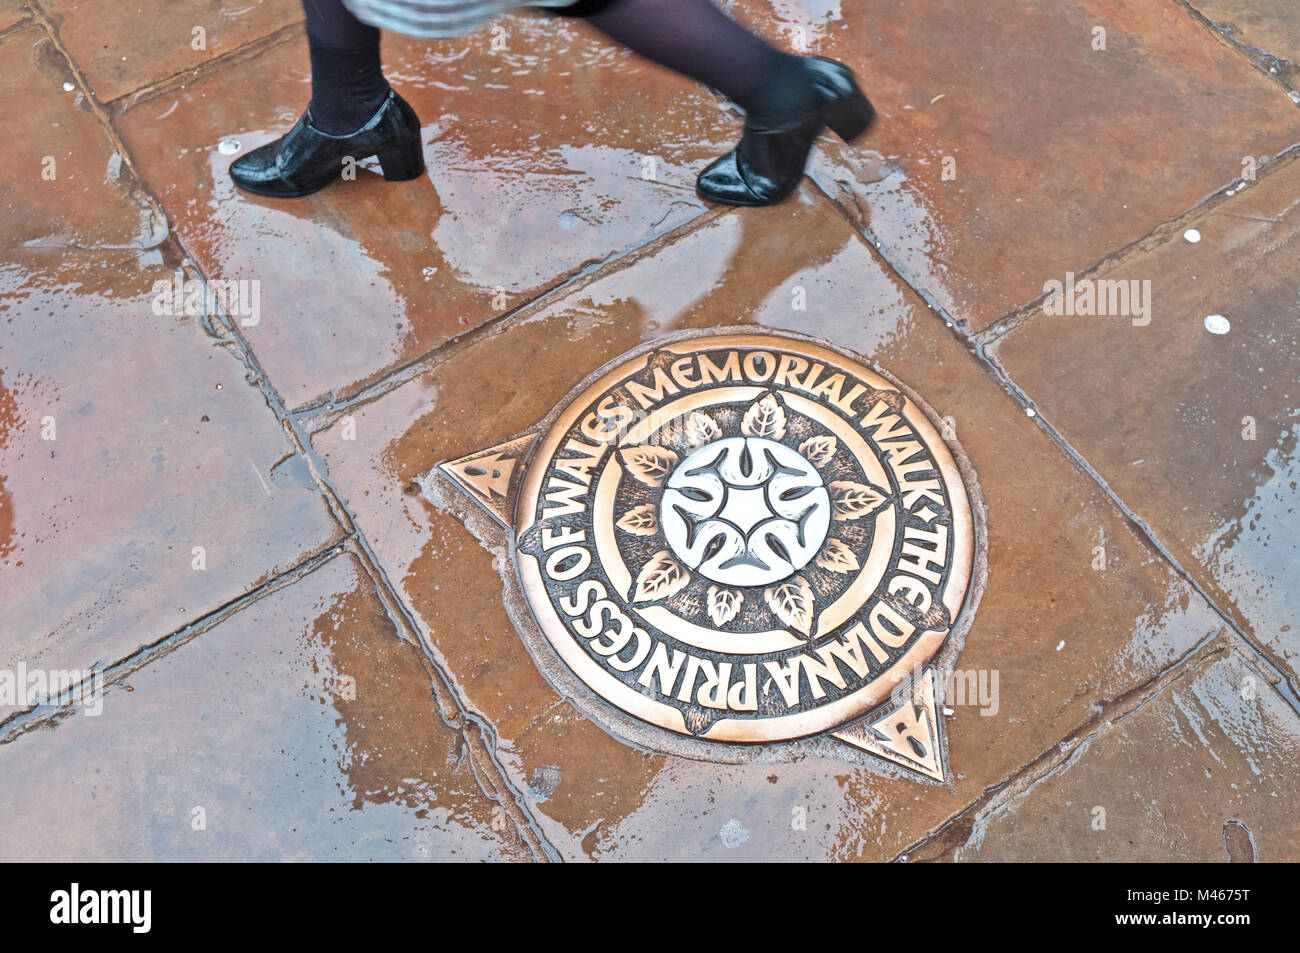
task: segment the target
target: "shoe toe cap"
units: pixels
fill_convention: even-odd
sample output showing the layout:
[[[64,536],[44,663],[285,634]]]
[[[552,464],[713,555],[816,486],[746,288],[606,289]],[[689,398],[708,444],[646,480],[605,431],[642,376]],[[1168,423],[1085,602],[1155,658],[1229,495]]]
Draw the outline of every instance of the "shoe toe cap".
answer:
[[[237,183],[263,183],[277,174],[272,142],[241,156],[232,162],[229,168],[230,173]]]
[[[733,151],[717,159],[703,170],[697,178],[697,191],[704,198],[721,203],[733,205],[754,205],[760,203],[745,179],[740,169],[736,153]]]

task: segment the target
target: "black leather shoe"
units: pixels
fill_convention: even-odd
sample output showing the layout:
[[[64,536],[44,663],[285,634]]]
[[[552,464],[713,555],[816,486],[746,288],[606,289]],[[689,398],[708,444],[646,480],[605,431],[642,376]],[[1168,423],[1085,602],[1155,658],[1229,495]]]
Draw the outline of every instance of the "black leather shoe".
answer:
[[[813,143],[823,129],[829,127],[847,143],[867,131],[875,112],[848,68],[837,61],[820,57],[804,57],[803,62],[816,106],[794,115],[747,122],[740,143],[733,151],[715,161],[701,172],[697,180],[697,191],[704,198],[721,203],[740,206],[765,206],[781,202],[797,188]]]
[[[341,176],[347,156],[358,162],[371,156],[377,157],[385,178],[390,181],[404,181],[419,177],[425,171],[419,120],[411,106],[391,89],[388,98],[372,118],[358,132],[345,136],[333,136],[322,132],[311,125],[308,114],[304,114],[286,135],[235,160],[230,167],[230,175],[237,186],[255,193],[275,197],[298,197],[314,193]]]

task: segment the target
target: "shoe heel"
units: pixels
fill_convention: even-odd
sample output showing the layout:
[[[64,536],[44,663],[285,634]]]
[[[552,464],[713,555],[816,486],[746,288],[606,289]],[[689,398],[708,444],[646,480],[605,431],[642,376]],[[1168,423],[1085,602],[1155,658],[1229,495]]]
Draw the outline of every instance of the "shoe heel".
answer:
[[[865,132],[874,119],[874,111],[866,97],[860,92],[855,91],[853,95],[837,103],[827,121],[829,128],[847,144]]]
[[[416,179],[424,173],[425,167],[422,151],[417,141],[411,147],[377,152],[376,156],[387,181],[406,181]]]

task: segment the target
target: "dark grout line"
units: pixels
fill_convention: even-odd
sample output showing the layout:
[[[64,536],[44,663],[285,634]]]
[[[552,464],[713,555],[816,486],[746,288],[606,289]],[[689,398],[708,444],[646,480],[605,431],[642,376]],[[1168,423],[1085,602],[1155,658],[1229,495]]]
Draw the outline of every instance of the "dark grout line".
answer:
[[[517,318],[526,318],[540,309],[625,267],[639,256],[650,254],[737,210],[729,206],[712,205],[666,232],[650,236],[635,244],[611,253],[601,260],[584,265],[564,277],[557,283],[494,318],[449,339],[426,352],[388,370],[380,377],[351,393],[322,395],[294,409],[291,414],[295,421],[321,422],[320,426],[311,428],[312,434],[327,429],[342,412],[368,403],[398,388],[411,379],[445,362],[474,344],[514,326]],[[723,107],[730,101],[714,91],[707,89],[703,92]],[[522,8],[521,13],[544,18],[543,12]]]
[[[256,602],[294,584],[340,553],[346,541],[346,537],[332,541],[308,556],[292,567],[265,581],[250,591],[210,611],[177,630],[103,668],[94,671],[103,678],[105,688],[116,684],[151,663],[167,655]],[[21,736],[46,725],[56,724],[71,714],[79,702],[72,700],[59,705],[38,705],[0,720],[0,744],[11,743]]]
[[[482,792],[508,812],[522,841],[536,860],[551,862],[563,861],[558,852],[547,840],[523,799],[509,783],[504,766],[496,756],[496,735],[486,720],[462,704],[444,667],[431,651],[422,637],[413,615],[401,599],[362,533],[359,531],[348,538],[350,548],[374,588],[398,636],[418,650],[429,667],[430,685],[438,716],[448,728],[459,733],[469,754],[471,770]],[[470,722],[478,732],[467,730],[465,722]],[[480,767],[481,761],[487,761],[487,771]],[[455,704],[447,705],[448,695]]]
[[[1296,143],[1275,156],[1262,166],[1255,180],[1248,182],[1238,178],[1224,185],[1187,210],[1157,226],[1148,233],[1120,248],[1107,252],[1090,264],[1075,272],[1077,281],[1096,276],[1121,263],[1134,253],[1165,243],[1193,222],[1215,211],[1245,190],[1281,171],[1300,158],[1300,143]],[[995,319],[979,331],[970,333],[972,338],[982,344],[991,344],[1023,325],[1037,315],[1049,294],[1045,292],[1029,302]]]
[[[976,355],[991,371],[1006,392],[1025,407],[1034,410],[1034,421],[1078,468],[1096,483],[1126,519],[1135,533],[1163,558],[1181,579],[1197,593],[1235,636],[1248,647],[1285,671],[1269,649],[1247,632],[1192,575],[1160,540],[1153,528],[1122,500],[1118,494],[1084,456],[1067,441],[1057,428],[1046,419],[1029,397],[1014,381],[982,342],[976,345]],[[1288,676],[1286,681],[1290,688],[1292,700],[1300,691],[1300,687]]]
[[[28,14],[24,14],[19,20],[4,29],[0,29],[0,40],[5,39],[11,35],[20,31],[35,22],[34,18]]]
[[[122,94],[107,102],[106,107],[115,118],[137,106],[162,97],[175,90],[207,79],[230,66],[245,62],[289,41],[305,36],[303,21],[296,21],[267,34],[253,39],[240,46],[212,57],[195,66],[183,69],[138,88]]]
[[[472,746],[476,738],[483,749],[481,753],[499,774],[500,789],[511,793],[511,803],[483,788],[483,793],[509,810],[513,806],[512,821],[532,833],[536,843],[527,845],[544,859],[557,861],[561,859],[557,850],[545,840],[539,825],[528,810],[522,793],[515,791],[494,752],[495,735],[483,719],[472,712],[463,702],[443,664],[432,652],[421,635],[413,614],[383,570],[355,517],[329,478],[327,464],[315,451],[302,424],[292,417],[277,389],[272,385],[248,343],[238,330],[234,318],[223,313],[214,317],[209,333],[224,340],[246,365],[249,383],[257,388],[289,437],[297,453],[303,457],[329,509],[341,525],[372,581],[398,633],[407,638],[422,651],[436,677],[433,687],[440,714],[451,725],[452,712],[438,692],[442,692],[478,730],[472,734],[461,729],[463,738]],[[207,279],[187,250],[186,258],[193,263],[201,279]]]
[[[253,352],[228,314],[205,315],[198,321],[203,330],[244,363],[249,384],[257,388],[295,447],[295,452],[303,454],[327,506],[343,531],[343,542],[352,541],[390,614],[399,633],[415,633],[414,644],[419,645],[441,683],[439,687],[465,712],[452,682],[412,624],[413,617],[388,579],[378,569],[372,550],[336,491],[323,474],[323,462],[311,451],[309,438],[291,416],[278,390],[273,386]],[[63,44],[49,18],[33,3],[34,16],[28,24],[37,23],[53,44],[77,82],[90,107],[155,216],[165,224],[166,235],[157,246],[166,256],[191,269],[206,285],[207,277],[181,238],[169,231],[165,210],[138,170],[131,152],[118,133],[105,106],[96,98],[84,73]],[[495,745],[495,735],[482,719],[466,712],[466,717],[476,725],[477,732],[462,731],[462,737],[472,747],[476,739],[496,776],[495,792],[479,785],[484,794],[508,810],[518,831],[532,833],[532,839],[524,835],[525,845],[540,859],[561,861],[558,851],[543,836],[522,795],[514,789],[488,741]],[[134,671],[211,627],[194,623],[154,644],[168,644],[166,651],[142,650],[106,668],[115,674]],[[0,721],[0,726],[14,724],[8,736],[0,739],[2,743],[67,714],[49,716],[38,708]],[[292,569],[254,591],[261,593],[294,573]],[[232,613],[248,603],[247,596],[230,604]],[[252,43],[235,52],[247,54]],[[330,553],[341,544],[337,541],[330,543]],[[224,607],[202,618],[210,619]]]
[[[1278,67],[1291,61],[1287,58],[1250,45],[1238,39],[1221,24],[1211,19],[1193,6],[1189,0],[1172,0],[1175,4],[1183,9],[1191,19],[1205,29],[1222,44],[1237,53],[1259,73],[1281,87],[1293,103],[1300,105],[1300,88],[1284,77]]]
[[[430,350],[389,369],[380,377],[359,389],[340,398],[332,394],[317,398],[293,410],[290,415],[296,423],[304,422],[312,435],[329,428],[340,415],[381,398],[418,376],[437,367],[483,341],[507,332],[539,311],[634,263],[639,258],[684,238],[735,210],[721,207],[707,209],[670,230],[613,253],[568,275],[559,283],[495,317],[443,342]]]
[[[158,244],[166,244],[170,229],[165,212],[145,181],[113,124],[111,115],[95,94],[86,75],[67,49],[50,19],[34,0],[28,0],[34,15],[24,23],[29,26],[34,25],[41,29],[50,41],[72,75],[93,116],[100,125],[110,144],[120,156],[127,172],[136,186],[129,190],[131,199],[140,200],[163,231],[164,237]],[[134,250],[145,251],[148,247],[138,246]]]
[[[1217,656],[1225,657],[1242,647],[1220,630],[1198,643],[1172,665],[1146,682],[1107,702],[1099,711],[1064,738],[1000,781],[987,786],[978,798],[915,840],[893,858],[892,862],[955,860],[955,852],[971,840],[979,823],[1030,791],[1040,783],[1068,768],[1082,756],[1091,742],[1149,705],[1170,686]],[[1246,661],[1258,664],[1259,658],[1248,651]]]
[[[52,17],[41,5],[40,0],[26,0],[32,14],[0,33],[0,38],[33,24],[41,24],[76,75],[84,95],[105,117],[115,117],[135,105],[164,95],[177,85],[196,81],[231,64],[239,63],[304,32],[305,20],[296,21],[267,34],[253,39],[233,49],[208,58],[196,66],[181,70],[134,90],[129,91],[107,101],[102,100],[94,93],[88,78],[78,63],[64,44]]]
[[[927,291],[911,283],[887,253],[885,248],[868,226],[859,226],[839,200],[814,179],[807,177],[815,190],[849,226],[850,230],[865,242],[884,266],[887,272],[922,301],[935,317],[939,318],[969,350],[973,349],[973,335],[965,330],[966,325],[948,313],[947,309]]]
[[[227,343],[247,368],[249,383],[257,388],[289,437],[297,453],[303,457],[329,509],[344,529],[398,632],[421,650],[435,674],[435,699],[441,716],[452,726],[453,714],[438,692],[443,693],[478,730],[472,734],[461,728],[462,736],[472,748],[476,739],[482,749],[481,753],[498,773],[499,789],[511,793],[510,801],[483,788],[483,793],[511,811],[514,824],[532,833],[535,843],[527,844],[536,856],[539,852],[543,859],[557,861],[561,859],[557,850],[545,840],[539,825],[528,810],[522,793],[515,791],[494,752],[495,734],[487,723],[464,704],[441,660],[434,655],[421,635],[413,613],[383,570],[355,517],[329,478],[327,464],[314,449],[302,424],[291,416],[278,390],[273,386],[232,316],[222,314],[214,316],[216,323],[209,324],[209,333]],[[207,279],[186,249],[186,258],[193,263],[201,279]]]
[[[487,760],[495,774],[493,786],[504,792],[496,795],[484,788],[483,792],[509,810],[508,800],[514,805],[512,820],[532,834],[536,843],[528,845],[544,860],[561,861],[560,853],[547,840],[522,795],[510,783],[503,764],[496,755],[497,737],[491,724],[463,701],[444,664],[421,633],[415,614],[405,602],[388,575],[350,510],[327,475],[328,466],[311,445],[309,435],[300,433],[301,424],[285,420],[303,446],[302,452],[317,483],[342,511],[350,524],[356,528],[350,539],[358,551],[357,555],[381,598],[396,630],[421,650],[436,676],[434,687],[446,696],[435,698],[441,715],[447,724],[458,729],[473,750],[475,739],[479,742],[478,755]],[[478,730],[472,734],[456,721],[462,718]],[[455,707],[447,706],[447,697]]]
[[[634,261],[644,249],[672,242],[732,211],[707,209],[676,228],[582,268],[529,300],[403,364],[343,400],[320,398],[290,412],[230,317],[218,316],[222,329],[208,323],[205,329],[245,362],[250,378],[307,462],[329,508],[344,530],[343,538],[235,600],[103,670],[110,685],[201,634],[258,599],[291,585],[346,548],[354,548],[399,632],[421,647],[444,689],[464,717],[479,729],[475,734],[503,790],[483,793],[501,800],[507,791],[548,859],[560,860],[558,852],[546,841],[496,755],[496,735],[491,725],[460,702],[453,682],[420,633],[416,618],[387,576],[353,514],[327,476],[327,466],[311,446],[311,423],[375,400],[467,348],[506,331],[538,309]],[[1145,683],[1132,689],[1073,735],[1037,757],[899,856],[904,856],[938,836],[959,818],[972,816],[1046,758],[1056,758],[1030,785],[1054,772],[1065,758],[1053,754],[1073,738],[1072,753],[1092,736],[1139,709],[1195,663],[1225,649],[1215,643],[1241,644],[1272,665],[1271,656],[1225,614],[1081,455],[1039,413],[1035,421],[1081,470],[1095,481],[1135,529],[1218,614],[1230,634],[1226,641],[1219,632]],[[87,79],[36,0],[30,0],[33,15],[0,32],[0,37],[35,24],[41,25],[71,69],[90,105],[158,215],[166,222],[165,212],[141,175],[111,121],[125,110],[251,57],[301,34],[302,23],[295,23],[110,101],[106,106],[94,96]],[[930,296],[904,278],[867,228],[857,228],[836,199],[817,186],[823,196],[875,250],[889,271],[939,317],[990,372],[1008,395],[1028,408],[1034,405],[984,348],[1037,312],[1041,297],[972,334]],[[1230,184],[1143,238],[1087,267],[1090,274],[1223,202]],[[67,708],[50,711],[29,710],[0,721],[0,745],[65,716]],[[1279,74],[1270,74],[1249,52],[1270,56],[1232,38],[1182,0],[1174,1],[1266,76],[1289,89]],[[207,282],[182,239],[169,233],[162,243],[174,249]],[[1289,703],[1296,707],[1295,687],[1279,665],[1277,673]],[[1268,165],[1270,170],[1295,159],[1300,147],[1292,146]],[[1117,716],[1112,713],[1133,698],[1137,700]],[[1018,792],[1007,795],[993,810],[1015,797]],[[448,717],[439,697],[440,711]]]
[[[1001,389],[1018,404],[1027,410],[1032,410],[1035,423],[1083,474],[1097,485],[1125,519],[1136,536],[1167,562],[1174,572],[1202,598],[1226,628],[1251,650],[1267,659],[1282,672],[1287,671],[1269,650],[1247,633],[1174,556],[1145,521],[1125,503],[1082,453],[1073,447],[1056,428],[1047,421],[1032,400],[1011,378],[987,349],[988,340],[956,320],[929,295],[908,282],[886,255],[868,229],[859,229],[841,206],[818,185],[818,189],[858,235],[871,245],[888,271],[927,305],[935,317],[940,318],[992,376]],[[1300,693],[1300,686],[1289,675],[1285,679],[1290,691],[1288,697],[1292,704]],[[1288,150],[1289,162],[1300,156],[1300,145]],[[1127,247],[1126,251],[1140,244],[1145,238]]]

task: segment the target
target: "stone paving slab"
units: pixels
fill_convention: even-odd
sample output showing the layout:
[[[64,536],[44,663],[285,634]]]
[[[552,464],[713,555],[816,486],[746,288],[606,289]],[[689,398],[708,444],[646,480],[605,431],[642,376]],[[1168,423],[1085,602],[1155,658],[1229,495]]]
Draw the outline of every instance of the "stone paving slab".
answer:
[[[1067,763],[1011,802],[977,821],[973,836],[955,852],[955,859],[968,861],[1233,862],[1274,862],[1294,860],[1300,850],[1300,821],[1293,807],[1300,792],[1300,719],[1259,670],[1238,652],[1225,651],[1201,662],[1123,720],[1083,744]]]
[[[492,50],[489,30],[444,43],[385,38],[387,73],[423,116],[427,177],[389,186],[370,169],[307,200],[275,201],[235,192],[224,171],[234,156],[286,131],[308,102],[309,82],[297,0],[255,0],[228,9],[192,1],[40,0],[103,109],[92,108],[78,74],[22,2],[0,0],[0,58],[12,94],[0,106],[0,364],[0,668],[107,665],[271,581],[262,597],[155,655],[109,690],[101,717],[76,713],[0,744],[9,810],[0,821],[0,859],[530,859],[534,853],[489,791],[499,783],[478,742],[440,719],[463,702],[484,718],[507,780],[565,859],[889,859],[943,830],[913,856],[965,859],[1294,859],[1300,844],[1290,805],[1299,725],[1293,695],[1105,494],[1114,489],[1227,617],[1295,676],[1295,305],[1296,166],[1270,159],[1300,140],[1300,113],[1267,69],[1294,86],[1295,5],[1211,0],[999,0],[954,12],[951,4],[738,0],[730,6],[784,43],[850,61],[882,115],[866,142],[851,151],[825,136],[800,195],[779,209],[710,212],[692,193],[695,170],[731,145],[739,126],[708,92],[602,42],[581,25],[523,14],[499,20],[506,49]],[[536,422],[590,370],[634,345],[680,329],[742,323],[806,332],[875,358],[947,416],[974,464],[988,509],[990,582],[958,666],[994,693],[957,702],[944,721],[956,783],[948,790],[826,759],[738,766],[701,763],[630,748],[584,717],[539,675],[501,605],[500,553],[419,493],[417,474]],[[154,313],[154,281],[170,277],[188,252],[211,278],[257,280],[260,319],[240,329],[290,407],[317,407],[312,444],[442,671],[400,635],[305,464],[240,363],[240,343],[206,333],[196,318]],[[990,332],[991,352],[1043,415],[1043,427],[904,281],[974,329],[988,328],[1059,280],[1139,242],[1106,276],[1154,279],[1153,324],[1121,329],[1030,313]],[[1257,166],[1261,180],[1196,219],[1200,244],[1153,230]],[[364,404],[324,407],[415,361]],[[1204,330],[1209,302],[1231,322],[1226,336]],[[1094,471],[1074,463],[1047,427],[1078,448]],[[845,220],[879,240],[888,266]]]
[[[75,75],[41,26],[31,23],[0,38],[0,75],[5,76],[6,94],[0,102],[0,138],[5,144],[0,153],[0,245],[8,250],[26,246],[48,249],[51,256],[92,248],[150,247],[163,239],[167,232],[78,84]]]
[[[54,44],[39,25],[27,25],[0,38],[0,66],[11,86],[0,111],[0,228],[6,251],[0,273],[0,584],[0,667],[66,670],[108,665],[202,616],[338,537],[339,530],[301,465],[281,464],[292,450],[261,396],[245,383],[242,365],[206,339],[194,319],[154,313],[153,282],[175,278],[160,245],[166,231]],[[0,718],[24,707],[5,692]],[[194,546],[203,546],[204,569],[196,571]]]
[[[399,638],[371,583],[353,556],[343,555],[231,616],[106,690],[98,716],[82,711],[0,747],[0,772],[5,779],[5,810],[0,816],[0,861],[522,860],[531,857],[511,824],[479,789],[460,735],[439,720],[427,661],[417,647]]]
[[[0,0],[0,30],[6,29],[16,24],[31,13],[23,0]]]
[[[1274,156],[1300,141],[1300,110],[1272,83],[1170,0],[992,0],[955,10],[947,0],[827,4],[824,0],[741,0],[732,6],[768,35],[806,39],[808,50],[852,65],[879,112],[877,124],[852,150],[833,146],[812,174],[876,240],[907,281],[976,330],[1041,296],[1044,284],[1127,246],[1242,175],[1242,157]],[[1094,30],[1106,30],[1106,50],[1093,50]],[[945,179],[945,157],[954,160]]]
[[[194,317],[154,314],[155,282],[173,282],[177,273],[160,263],[140,266],[132,253],[81,255],[27,251],[12,255],[0,271],[0,349],[5,361],[0,383],[0,582],[5,610],[0,616],[0,668],[25,665],[59,669],[109,665],[214,610],[334,542],[341,534],[307,468],[235,356],[204,332]]]
[[[248,150],[285,132],[307,105],[309,88],[306,40],[297,38],[162,97],[137,104],[120,117],[120,128],[147,181],[168,209],[173,227],[209,277],[261,279],[265,320],[246,332],[260,360],[291,407],[327,394],[344,394],[482,323],[495,319],[581,269],[669,230],[705,210],[693,191],[695,170],[728,146],[737,126],[706,91],[601,42],[571,23],[524,15],[504,18],[506,51],[491,51],[492,34],[482,31],[458,40],[423,42],[389,36],[384,46],[388,77],[422,117],[429,175],[417,181],[392,185],[366,170],[307,199],[273,200],[236,192],[218,143],[230,136]]]
[[[105,103],[181,72],[200,67],[212,59],[304,19],[300,0],[249,0],[237,4],[213,3],[208,0],[172,0],[161,4],[144,0],[44,0],[42,7],[50,17],[71,57],[83,69],[96,96]]]
[[[511,778],[530,798],[550,841],[568,858],[890,858],[1041,753],[1083,727],[1111,700],[1147,681],[1221,628],[1210,608],[1145,545],[1087,476],[1075,468],[948,329],[899,283],[825,201],[807,192],[779,209],[727,213],[513,321],[368,404],[351,409],[312,439],[342,495],[469,706],[484,715],[499,737],[499,754]],[[494,558],[452,515],[432,508],[411,481],[439,460],[488,445],[536,421],[591,369],[640,342],[680,328],[751,323],[812,333],[871,356],[950,417],[974,466],[988,507],[989,584],[958,666],[1000,679],[997,714],[962,705],[946,725],[958,784],[952,793],[910,780],[883,778],[839,761],[809,759],[793,764],[716,765],[651,754],[626,746],[574,711],[539,675],[504,612]],[[1097,546],[1105,546],[1106,570],[1093,570]],[[796,288],[803,288],[807,310],[792,310]]]
[[[1297,535],[1300,411],[1300,296],[1300,163],[1293,162],[1248,185],[1235,196],[1187,224],[1200,236],[1193,244],[1179,230],[1130,255],[1095,280],[1149,284],[1150,324],[1135,327],[1131,317],[1036,314],[989,349],[1047,418],[1084,457],[1231,616],[1297,674],[1300,670],[1300,540]],[[1211,333],[1206,324],[1212,314],[1227,322],[1226,334]]]

